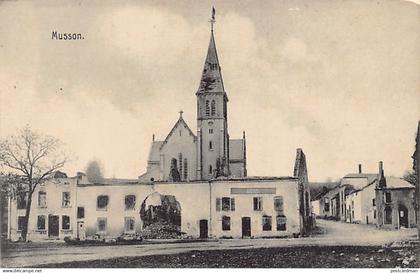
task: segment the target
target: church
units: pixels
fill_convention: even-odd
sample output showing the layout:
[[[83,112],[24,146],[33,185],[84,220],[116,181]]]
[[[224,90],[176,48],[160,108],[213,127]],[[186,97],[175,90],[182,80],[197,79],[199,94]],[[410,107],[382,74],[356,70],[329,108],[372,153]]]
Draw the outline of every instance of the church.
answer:
[[[197,101],[197,129],[196,134],[192,131],[183,118],[181,112],[177,122],[164,140],[160,141],[153,139],[147,164],[147,172],[139,177],[142,181],[179,181],[206,180],[219,177],[247,177],[246,160],[246,148],[245,131],[241,139],[231,139],[229,135],[227,114],[228,108],[228,96],[224,88],[220,64],[218,59],[214,35],[212,26],[209,46],[200,83],[196,93]]]
[[[72,238],[82,241],[89,239],[112,240],[126,236],[157,237],[153,230],[161,230],[160,223],[166,224],[187,238],[227,238],[288,237],[309,234],[313,224],[310,203],[310,197],[306,158],[301,148],[297,149],[293,174],[286,176],[248,176],[245,131],[240,139],[231,139],[228,130],[228,96],[224,88],[220,65],[218,58],[213,30],[214,15],[213,11],[210,41],[200,83],[196,93],[197,101],[197,129],[194,133],[182,117],[182,110],[174,126],[164,140],[153,140],[150,149],[146,172],[135,179],[106,178],[101,181],[90,181],[85,174],[79,173],[73,178],[61,173],[52,177],[34,190],[30,216],[26,220],[25,211],[26,201],[25,196],[9,201],[8,238],[12,240],[20,240],[23,222],[28,221],[28,239],[33,241]]]

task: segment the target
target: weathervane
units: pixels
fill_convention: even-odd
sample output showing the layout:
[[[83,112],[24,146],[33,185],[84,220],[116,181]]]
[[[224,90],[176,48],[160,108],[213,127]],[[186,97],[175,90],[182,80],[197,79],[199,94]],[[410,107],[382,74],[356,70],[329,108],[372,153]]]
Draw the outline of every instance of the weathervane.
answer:
[[[211,24],[211,30],[213,33],[213,26],[216,21],[215,20],[215,9],[213,5],[212,10],[212,15],[210,20],[209,21]]]

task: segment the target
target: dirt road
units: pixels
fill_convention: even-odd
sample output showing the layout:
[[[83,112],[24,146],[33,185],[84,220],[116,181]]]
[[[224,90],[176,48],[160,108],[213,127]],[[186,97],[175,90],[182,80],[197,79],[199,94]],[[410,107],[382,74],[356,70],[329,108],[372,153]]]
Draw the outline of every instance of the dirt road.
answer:
[[[8,249],[2,249],[2,267],[16,267],[35,266],[41,264],[56,263],[125,257],[143,256],[182,253],[194,250],[202,250],[242,249],[297,246],[328,246],[353,245],[370,246],[381,245],[391,242],[416,238],[416,229],[394,230],[378,230],[373,226],[350,224],[331,221],[318,220],[317,224],[324,233],[305,238],[275,239],[233,239],[203,242],[161,244],[143,245],[93,246],[68,246],[62,243],[32,243],[32,245],[22,245]]]

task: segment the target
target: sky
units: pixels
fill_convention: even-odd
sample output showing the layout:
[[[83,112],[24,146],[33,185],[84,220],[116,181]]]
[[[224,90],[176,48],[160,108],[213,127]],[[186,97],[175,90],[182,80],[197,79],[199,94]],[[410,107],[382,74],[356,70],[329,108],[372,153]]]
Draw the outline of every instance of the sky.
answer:
[[[248,175],[291,176],[297,148],[302,148],[306,155],[310,181],[335,180],[349,173],[357,172],[358,163],[363,164],[363,172],[377,172],[379,161],[383,161],[386,175],[401,176],[411,168],[416,128],[420,115],[420,10],[417,4],[404,1],[144,1],[5,1],[0,3],[0,138],[15,133],[26,125],[39,132],[57,137],[74,156],[64,169],[70,175],[83,171],[90,160],[95,159],[101,162],[107,177],[134,178],[145,172],[152,134],[159,140],[163,140],[177,120],[181,109],[192,131],[196,131],[196,92],[198,87],[210,37],[209,21],[212,5],[216,10],[215,37],[225,88],[229,98],[228,119],[230,138],[240,138],[246,130]],[[83,34],[84,40],[60,41],[50,39],[52,31]]]

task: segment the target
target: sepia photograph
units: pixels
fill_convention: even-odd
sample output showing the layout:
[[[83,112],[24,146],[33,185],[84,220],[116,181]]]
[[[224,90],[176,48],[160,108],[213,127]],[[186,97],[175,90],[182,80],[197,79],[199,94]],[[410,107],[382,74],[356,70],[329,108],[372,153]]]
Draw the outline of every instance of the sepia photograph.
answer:
[[[419,0],[261,0],[134,0],[114,1],[58,0],[22,1],[2,0],[0,4],[0,220],[1,242],[0,266],[3,272],[39,272],[52,270],[91,271],[106,268],[122,271],[127,268],[149,269],[202,268],[275,268],[281,271],[356,269],[361,272],[380,269],[384,272],[420,272],[420,4]]]

